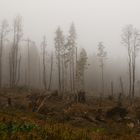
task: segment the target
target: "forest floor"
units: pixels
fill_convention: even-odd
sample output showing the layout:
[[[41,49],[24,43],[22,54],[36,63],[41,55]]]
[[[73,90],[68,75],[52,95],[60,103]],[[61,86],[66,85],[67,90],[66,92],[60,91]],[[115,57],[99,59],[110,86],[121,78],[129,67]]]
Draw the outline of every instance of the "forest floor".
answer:
[[[101,105],[99,105],[99,99],[96,97],[87,97],[86,102],[84,103],[76,103],[66,97],[62,99],[58,96],[45,93],[41,93],[41,91],[29,91],[21,89],[2,89],[0,92],[0,140],[140,140],[140,98],[135,98],[135,103],[131,106],[126,98],[122,99],[122,105],[118,106],[117,98],[115,99],[107,98],[103,100]]]

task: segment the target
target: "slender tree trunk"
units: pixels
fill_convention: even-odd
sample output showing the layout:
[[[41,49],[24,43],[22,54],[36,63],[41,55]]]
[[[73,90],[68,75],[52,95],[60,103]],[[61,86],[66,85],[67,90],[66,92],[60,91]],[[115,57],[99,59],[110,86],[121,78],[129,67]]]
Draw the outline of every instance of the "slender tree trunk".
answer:
[[[2,86],[2,60],[3,48],[3,37],[1,36],[0,51],[0,89]]]
[[[104,67],[103,64],[101,69],[102,71],[102,95],[100,96],[104,97]]]
[[[129,61],[129,97],[131,101],[132,95],[132,61],[131,56],[130,47],[128,47],[128,51]],[[128,45],[129,45],[129,44],[128,43]]]
[[[75,61],[74,57],[74,53],[73,51],[72,60],[72,78],[73,88],[73,92],[75,92],[75,64],[74,59]],[[73,47],[73,49],[74,49],[74,48]]]
[[[113,98],[114,94],[114,85],[112,80],[111,82],[111,95]]]
[[[59,92],[61,92],[61,71],[60,58],[60,54],[58,54],[58,82]]]
[[[18,68],[17,73],[17,77],[16,86],[18,84],[20,80],[20,76],[21,64],[21,54],[18,62],[18,66],[17,70]]]
[[[76,78],[75,76],[76,82],[75,86],[76,90],[77,93],[78,89],[78,67],[77,69],[78,61],[78,51],[76,46],[76,53],[75,58],[76,56],[75,60],[76,58],[76,69],[75,67],[76,71]]]
[[[65,87],[64,83],[65,85],[64,80],[64,60],[62,56],[61,62],[61,66],[62,74],[61,73],[62,77],[61,76],[62,80],[62,92],[64,92],[64,87]]]
[[[2,55],[0,53],[0,89],[2,86]]]
[[[72,81],[72,69],[71,56],[70,58],[70,62],[69,66],[70,72],[70,90],[72,93],[73,89],[72,84],[73,86]]]
[[[27,45],[28,49],[28,87],[30,90],[30,47],[29,49],[30,44],[30,40],[28,40],[28,47]]]
[[[46,65],[46,45],[47,47],[46,41],[46,37],[44,36],[42,44],[43,49],[42,47],[43,51],[42,54],[43,52],[43,79],[44,89],[47,90],[47,78]]]
[[[53,73],[53,53],[51,56],[51,63],[50,74],[49,85],[48,89],[50,92],[51,88],[52,81]]]
[[[45,58],[45,51],[44,53],[45,49],[43,52],[43,81],[45,91],[47,88],[46,75],[46,64],[45,61],[46,63]]]
[[[63,72],[64,76],[64,92],[66,92],[67,86],[67,66],[66,57],[66,53],[64,49],[64,74]]]
[[[42,86],[41,82],[42,84],[41,80],[42,82],[41,75],[41,68],[40,59],[40,55],[39,58],[39,84],[41,88]]]
[[[68,74],[67,76],[68,70],[68,59],[67,61],[68,57],[66,53],[67,52],[64,52],[65,56],[64,54],[64,73],[65,77],[64,75],[65,81],[64,79],[65,83],[65,88],[64,86],[65,89],[64,90],[65,92],[68,91],[68,82],[67,84],[68,80]]]
[[[25,83],[24,84],[27,89],[27,82],[28,84],[27,77],[27,67],[25,67],[25,72],[24,81]]]
[[[124,88],[122,78],[120,76],[120,84],[121,90],[121,94],[124,95]]]
[[[135,51],[134,49],[133,56],[133,64],[132,65],[133,69],[132,67],[133,71],[133,75],[132,80],[133,78],[132,83],[132,101],[134,99],[135,91]]]

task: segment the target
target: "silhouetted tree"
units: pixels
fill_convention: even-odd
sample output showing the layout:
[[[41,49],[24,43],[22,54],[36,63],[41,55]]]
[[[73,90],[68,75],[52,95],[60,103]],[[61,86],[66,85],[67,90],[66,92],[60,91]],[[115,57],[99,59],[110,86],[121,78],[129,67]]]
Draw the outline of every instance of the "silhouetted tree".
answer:
[[[46,43],[46,38],[44,35],[43,40],[41,45],[42,47],[42,54],[43,62],[42,60],[43,64],[43,81],[44,89],[47,90],[47,77],[46,64],[46,59],[47,53],[46,55],[47,52],[46,51],[47,41]]]
[[[111,95],[113,98],[114,94],[114,85],[112,80],[111,82]]]
[[[22,28],[22,18],[21,16],[17,16],[14,20],[13,27],[13,41],[9,56],[10,72],[10,86],[12,87],[16,86],[19,81],[20,76],[19,71],[20,73],[21,55],[19,55],[19,49],[20,49],[19,47],[21,39],[23,35]]]
[[[6,39],[6,37],[9,31],[9,26],[7,21],[5,20],[3,20],[0,27],[0,89],[2,85],[2,64],[3,58],[2,60],[3,52],[4,42]]]
[[[50,69],[50,73],[49,84],[48,89],[50,92],[52,83],[53,71],[53,65],[54,61],[53,58],[54,60],[53,54],[52,52],[51,57],[51,59],[50,64],[51,62],[50,66],[51,64]]]
[[[26,75],[28,78],[28,80],[27,85],[29,89],[30,87],[30,72],[31,74],[30,69],[30,64],[31,66],[30,62],[31,64],[30,60],[31,62],[30,57],[30,46],[33,42],[28,38],[29,39],[25,40],[27,43],[27,57],[28,55],[27,63],[28,67],[27,65],[28,69],[27,67],[28,71],[26,71]]]
[[[105,47],[102,42],[99,42],[98,46],[98,50],[97,57],[98,55],[100,65],[99,65],[101,68],[101,72],[102,86],[102,92],[100,96],[101,96],[101,99],[104,95],[104,62],[107,56],[107,52],[103,49],[105,49]]]
[[[86,49],[82,49],[80,53],[80,55],[79,59],[77,63],[77,73],[78,83],[79,91],[85,91],[85,71],[87,67],[87,58],[88,60],[87,54],[85,50]]]
[[[124,94],[124,88],[123,84],[122,77],[120,77],[120,82],[121,92],[123,96]]]
[[[61,72],[62,74],[62,70],[61,67],[62,69],[61,64],[62,64],[61,61],[61,54],[64,47],[64,36],[62,31],[60,27],[58,27],[56,31],[55,41],[55,45],[56,55],[58,62],[57,61],[58,71],[58,87],[59,91],[62,91],[62,83],[61,79],[62,77]]]
[[[76,72],[76,68],[75,70],[76,64],[76,56],[75,58],[76,54],[76,32],[74,24],[72,23],[69,30],[69,36],[68,34],[67,42],[66,46],[69,52],[69,62],[70,76],[70,83],[71,91],[75,91],[75,86]]]
[[[135,93],[135,79],[136,63],[136,59],[140,46],[140,34],[138,30],[131,25],[127,25],[123,30],[122,37],[122,42],[127,49],[129,61],[128,60],[129,70],[129,97],[131,98],[131,102],[133,100]]]

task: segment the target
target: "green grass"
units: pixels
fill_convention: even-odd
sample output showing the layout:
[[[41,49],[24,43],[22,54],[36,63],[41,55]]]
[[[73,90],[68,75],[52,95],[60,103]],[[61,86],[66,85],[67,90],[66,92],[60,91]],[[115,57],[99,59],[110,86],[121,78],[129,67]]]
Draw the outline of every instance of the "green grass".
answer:
[[[110,135],[107,131],[107,129],[98,127],[94,128],[83,128],[75,127],[67,123],[59,123],[49,118],[48,120],[46,116],[34,113],[24,112],[14,110],[10,111],[6,110],[8,111],[0,111],[0,140],[127,140],[134,140],[132,139],[139,140],[140,138],[140,137],[128,133],[126,134],[127,131],[125,130],[124,134],[118,132],[124,132],[120,129],[126,129],[120,127],[117,132],[117,128],[114,127],[110,128],[112,131]],[[117,136],[116,133],[120,134],[122,134]]]

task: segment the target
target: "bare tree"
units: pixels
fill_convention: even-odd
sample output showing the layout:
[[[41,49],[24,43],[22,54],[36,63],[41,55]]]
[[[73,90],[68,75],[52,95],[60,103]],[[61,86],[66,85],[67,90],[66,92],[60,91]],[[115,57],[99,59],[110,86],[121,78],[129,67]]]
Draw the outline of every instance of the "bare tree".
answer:
[[[123,84],[122,77],[120,77],[120,82],[121,92],[123,96],[124,94],[124,88]]]
[[[47,54],[46,50],[47,42],[46,43],[46,38],[44,35],[43,40],[41,45],[42,47],[42,54],[43,62],[42,60],[43,64],[43,81],[44,89],[47,90],[47,77],[46,64],[46,59],[47,55],[46,52]]]
[[[104,48],[105,50],[105,48],[102,42],[99,42],[98,46],[98,50],[97,57],[98,55],[100,65],[99,65],[101,68],[101,72],[102,86],[102,91],[100,97],[102,98],[104,95],[104,62],[107,56],[107,52],[105,52]]]
[[[51,55],[51,60],[50,64],[51,62],[50,71],[50,76],[48,89],[50,92],[51,88],[52,81],[53,73],[53,61],[54,63],[53,58],[53,52]]]
[[[114,85],[112,80],[111,82],[111,95],[113,98],[114,94]]]
[[[136,59],[140,46],[140,34],[138,30],[131,25],[127,25],[123,30],[122,37],[122,42],[124,45],[125,46],[126,46],[128,54],[128,58],[129,62],[128,60],[129,70],[129,96],[132,102],[133,98],[134,100],[135,90],[135,79],[136,63]]]
[[[3,52],[4,42],[6,39],[6,37],[9,31],[9,26],[7,21],[5,20],[3,20],[0,27],[0,89],[2,85],[2,64],[3,58],[2,60]]]
[[[21,70],[19,70],[20,68],[21,56],[19,54],[19,46],[21,39],[23,35],[22,28],[22,18],[21,16],[17,16],[14,20],[13,27],[13,41],[11,49],[9,56],[10,72],[10,86],[12,87],[16,86],[19,80],[19,73],[17,73]]]
[[[32,42],[29,38],[26,40],[25,40],[27,43],[27,53],[28,57],[27,61],[28,67],[27,65],[28,69],[28,83],[27,84],[29,89],[30,87],[30,46]]]
[[[61,68],[62,62],[61,64],[62,60],[61,62],[62,58],[61,60],[61,54],[64,47],[64,36],[62,31],[60,27],[58,27],[56,31],[55,44],[56,55],[58,62],[57,61],[58,71],[58,87],[59,91],[62,91],[62,78],[61,80],[62,76],[61,73],[62,75],[62,66]]]
[[[88,60],[87,54],[85,50],[86,49],[82,49],[80,53],[80,56],[78,61],[77,62],[77,71],[78,85],[79,91],[85,91],[85,71],[87,68],[87,58]]]
[[[63,79],[64,82],[64,92],[67,92],[68,90],[68,68],[70,60],[70,55],[69,51],[67,47],[67,45],[66,43],[63,49],[62,57],[63,61],[63,68],[64,74],[63,72],[64,78],[63,76],[64,80]],[[70,79],[71,79],[71,78],[70,77]],[[70,81],[70,83],[71,83],[71,82]],[[70,85],[70,87],[71,87],[71,86]]]
[[[70,76],[70,83],[71,91],[74,91],[75,93],[75,86],[76,72],[76,58],[75,60],[76,56],[76,34],[75,25],[72,23],[69,30],[69,34],[67,39],[67,43],[66,46],[69,51],[69,62]]]

